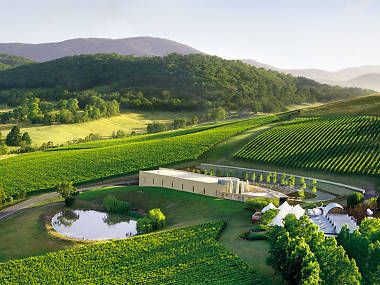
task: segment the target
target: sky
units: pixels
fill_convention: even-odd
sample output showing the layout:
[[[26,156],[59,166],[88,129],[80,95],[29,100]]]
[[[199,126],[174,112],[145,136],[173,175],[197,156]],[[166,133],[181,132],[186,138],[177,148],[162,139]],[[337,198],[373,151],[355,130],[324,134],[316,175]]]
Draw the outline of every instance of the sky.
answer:
[[[252,59],[281,68],[318,68],[334,70],[352,66],[380,64],[380,1],[376,0],[231,0],[45,0],[1,0],[0,35],[0,42],[22,42],[31,43],[52,42],[81,37],[122,38],[140,36],[150,36],[171,39],[191,46],[203,52],[231,59]]]

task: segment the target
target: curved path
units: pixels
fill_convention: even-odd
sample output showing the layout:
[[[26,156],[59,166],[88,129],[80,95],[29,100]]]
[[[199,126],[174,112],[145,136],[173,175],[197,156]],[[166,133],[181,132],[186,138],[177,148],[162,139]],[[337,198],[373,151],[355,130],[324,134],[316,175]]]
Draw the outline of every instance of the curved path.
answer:
[[[58,197],[58,195],[55,191],[34,196],[28,199],[10,206],[4,209],[0,210],[0,221],[11,216],[24,209],[29,208],[36,204]],[[106,181],[95,184],[84,185],[76,189],[81,192],[92,189],[113,186],[130,185],[135,184],[139,181],[134,178],[130,177],[122,180],[118,179],[114,181]]]

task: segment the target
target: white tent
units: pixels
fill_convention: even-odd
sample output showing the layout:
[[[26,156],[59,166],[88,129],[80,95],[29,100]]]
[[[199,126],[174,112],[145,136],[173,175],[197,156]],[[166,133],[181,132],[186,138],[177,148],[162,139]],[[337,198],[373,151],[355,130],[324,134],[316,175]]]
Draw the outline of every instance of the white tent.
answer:
[[[288,201],[285,201],[285,202],[281,204],[278,208],[281,212],[282,211],[289,212],[292,208],[293,207],[286,202]]]
[[[294,214],[296,217],[298,219],[305,214],[305,210],[298,204],[292,208],[289,212],[289,214]]]
[[[283,220],[280,214],[280,212],[269,224],[269,226],[279,226],[283,227],[284,225]]]
[[[271,202],[260,211],[263,213],[264,213],[269,210],[273,209],[277,209],[277,207],[273,204],[271,203],[273,202]]]

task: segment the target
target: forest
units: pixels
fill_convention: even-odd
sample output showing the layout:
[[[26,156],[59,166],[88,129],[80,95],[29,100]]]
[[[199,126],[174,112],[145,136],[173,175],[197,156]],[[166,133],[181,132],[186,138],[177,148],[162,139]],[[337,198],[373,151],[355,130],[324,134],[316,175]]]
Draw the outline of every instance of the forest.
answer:
[[[164,57],[145,57],[123,56],[115,54],[96,54],[67,57],[47,62],[35,64],[29,64],[6,70],[0,71],[0,101],[4,104],[13,107],[20,105],[26,98],[39,98],[44,101],[55,102],[60,100],[73,98],[81,101],[84,92],[97,92],[101,98],[107,101],[117,100],[121,108],[147,110],[207,110],[222,107],[229,111],[270,112],[282,111],[288,105],[309,102],[325,102],[369,94],[373,91],[356,88],[345,88],[321,84],[309,79],[253,67],[236,60],[226,60],[219,57],[199,54],[187,55],[170,54]]]

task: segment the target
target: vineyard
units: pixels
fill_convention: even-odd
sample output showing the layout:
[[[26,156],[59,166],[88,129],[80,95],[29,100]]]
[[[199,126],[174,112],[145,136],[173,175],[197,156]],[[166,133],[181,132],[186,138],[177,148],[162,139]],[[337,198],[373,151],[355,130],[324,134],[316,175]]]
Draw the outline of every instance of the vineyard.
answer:
[[[380,175],[380,118],[367,116],[347,117],[327,118],[300,118],[289,122],[282,126],[276,127],[261,134],[255,138],[235,154],[236,158],[292,167],[299,168],[314,169],[351,174]]]
[[[216,144],[245,130],[278,120],[278,116],[266,116],[236,122],[196,132],[169,137],[157,138],[158,135],[146,140],[141,135],[140,141],[132,141],[126,140],[125,143],[108,146],[99,145],[95,147],[82,149],[40,152],[21,155],[0,161],[0,181],[8,195],[17,195],[21,188],[28,192],[52,188],[59,182],[66,179],[79,183],[136,172],[141,169],[146,169],[196,159],[206,152]]]
[[[5,284],[105,284],[262,284],[253,270],[239,258],[217,243],[216,239],[223,226],[223,222],[216,222],[185,228],[172,230],[154,234],[145,235],[118,241],[100,243],[47,254],[47,255],[0,263],[0,283]]]

